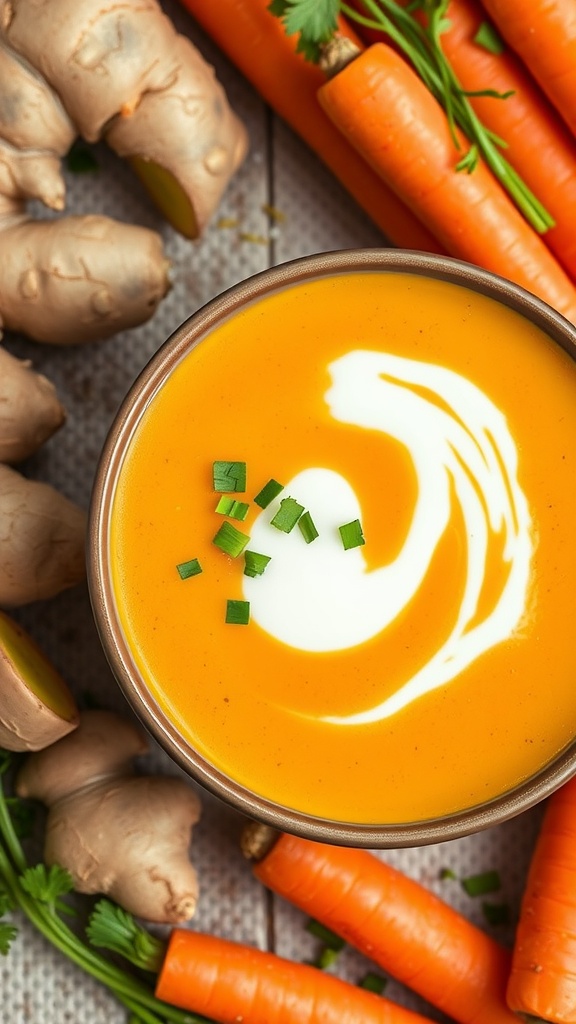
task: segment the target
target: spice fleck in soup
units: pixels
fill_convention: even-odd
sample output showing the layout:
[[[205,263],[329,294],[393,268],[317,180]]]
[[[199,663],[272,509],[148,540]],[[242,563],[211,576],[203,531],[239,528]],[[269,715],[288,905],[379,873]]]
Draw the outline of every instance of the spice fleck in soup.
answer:
[[[405,273],[361,271],[329,275],[278,290],[234,313],[185,355],[149,403],[133,435],[120,473],[112,515],[111,552],[115,595],[122,627],[143,678],[161,709],[208,762],[257,794],[306,814],[361,824],[417,822],[475,807],[508,791],[540,770],[572,741],[576,719],[576,650],[572,641],[576,584],[576,365],[555,342],[519,314],[490,298],[456,284]]]

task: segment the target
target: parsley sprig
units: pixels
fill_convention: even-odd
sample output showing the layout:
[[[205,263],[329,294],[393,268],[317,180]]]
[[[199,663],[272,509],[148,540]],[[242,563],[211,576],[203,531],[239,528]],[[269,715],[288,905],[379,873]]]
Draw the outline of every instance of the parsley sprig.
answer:
[[[508,144],[483,124],[476,114],[469,100],[470,95],[490,96],[505,101],[511,93],[499,93],[488,88],[476,93],[469,93],[463,89],[442,47],[441,36],[449,27],[447,12],[449,0],[415,0],[405,8],[390,0],[361,0],[359,11],[344,0],[271,0],[268,10],[281,20],[288,35],[298,34],[297,48],[309,61],[318,62],[325,47],[337,33],[337,18],[341,13],[350,21],[378,31],[398,48],[445,111],[456,147],[461,148],[456,131],[458,126],[470,144],[455,168],[460,172],[473,173],[481,156],[536,232],[543,233],[555,225],[553,218],[501,152]],[[426,14],[426,24],[422,24],[412,16],[416,9]]]

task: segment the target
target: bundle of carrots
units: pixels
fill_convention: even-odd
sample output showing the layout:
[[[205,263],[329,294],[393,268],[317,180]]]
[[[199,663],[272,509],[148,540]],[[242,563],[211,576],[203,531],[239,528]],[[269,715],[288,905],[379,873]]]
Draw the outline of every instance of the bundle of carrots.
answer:
[[[522,285],[576,323],[576,35],[575,0],[481,0],[419,0],[328,0],[320,5],[293,0],[181,0],[256,87],[263,97],[314,149],[396,245],[443,252],[481,266]],[[331,41],[342,37],[350,42],[343,59],[341,46],[329,60]],[[310,58],[321,59],[329,77]]]

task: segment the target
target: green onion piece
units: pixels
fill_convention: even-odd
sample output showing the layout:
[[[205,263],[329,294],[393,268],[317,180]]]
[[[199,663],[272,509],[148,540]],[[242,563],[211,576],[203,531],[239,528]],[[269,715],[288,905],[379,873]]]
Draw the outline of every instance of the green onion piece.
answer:
[[[195,558],[179,564],[176,566],[179,576],[183,581],[199,574],[203,571],[198,559]]]
[[[215,461],[213,464],[213,487],[214,491],[227,493],[236,492],[244,492],[246,489],[246,462],[237,462]]]
[[[505,904],[495,904],[484,902],[482,904],[482,910],[487,923],[493,926],[505,925],[509,924],[511,919],[510,908]]]
[[[310,918],[306,924],[306,930],[311,934],[320,939],[326,947],[336,952],[341,951],[345,945],[345,940],[318,921]]]
[[[444,868],[439,872],[439,877],[441,881],[450,880],[456,880],[457,876],[453,870],[449,868]]]
[[[224,522],[219,529],[213,539],[213,543],[225,553],[231,557],[238,557],[243,551],[250,539],[248,535],[244,534],[229,522]]]
[[[488,22],[482,22],[473,40],[476,44],[494,55],[499,55],[503,53],[505,49],[505,44],[497,32],[493,25]]]
[[[339,529],[344,549],[348,550],[365,544],[365,540],[363,534],[360,520],[357,519],[349,523],[340,526]]]
[[[308,544],[315,540],[319,535],[316,527],[309,512],[306,510],[298,520],[298,525],[303,537],[307,544]]]
[[[304,506],[300,505],[295,499],[289,497],[281,500],[279,509],[271,520],[271,525],[286,533],[290,533],[304,512]]]
[[[313,963],[314,966],[322,970],[330,968],[335,963],[339,956],[339,951],[333,949],[328,947],[324,947],[316,959]]]
[[[281,492],[285,488],[279,482],[272,478],[266,484],[258,493],[253,500],[260,508],[265,509]]]
[[[468,877],[461,880],[462,887],[469,896],[474,897],[497,891],[501,886],[500,877],[497,871],[493,870],[484,873]]]
[[[247,503],[238,501],[232,498],[223,495],[218,502],[215,511],[220,514],[233,518],[240,521],[244,521],[248,514],[250,505]]]
[[[225,622],[228,624],[248,625],[250,618],[250,603],[242,600],[228,600],[227,602]]]
[[[269,556],[250,550],[246,550],[244,554],[245,562],[244,575],[253,578],[262,575],[271,559]]]
[[[374,972],[368,972],[358,981],[358,986],[364,989],[379,995],[382,995],[388,983],[388,979]]]

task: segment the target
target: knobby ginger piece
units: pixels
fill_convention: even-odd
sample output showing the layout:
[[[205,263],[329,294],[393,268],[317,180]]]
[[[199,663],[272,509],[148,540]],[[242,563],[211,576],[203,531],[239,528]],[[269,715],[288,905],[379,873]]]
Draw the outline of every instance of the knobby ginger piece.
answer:
[[[168,221],[185,237],[194,238],[203,232],[219,202],[226,185],[243,161],[247,150],[247,138],[244,128],[229,108],[224,92],[216,78],[213,68],[207,64],[189,40],[182,36],[176,36],[173,52],[178,59],[177,74],[172,83],[161,90],[147,93],[133,111],[115,119],[106,135],[106,141],[120,156],[128,159]]]
[[[64,681],[33,640],[22,627],[0,611],[0,747],[13,751],[34,751],[42,749],[57,741],[74,729],[78,722],[78,712],[71,694]]]
[[[15,198],[36,198],[52,209],[61,210],[64,206],[65,187],[61,169],[61,159],[69,149],[77,133],[57,96],[47,82],[15,54],[0,44],[0,193]]]
[[[187,237],[195,238],[208,223],[233,173],[239,168],[247,149],[247,131],[230,109],[226,97],[212,70],[189,40],[179,34],[155,0],[127,0],[105,6],[95,0],[3,0],[0,24],[5,43],[40,72],[59,96],[69,117],[87,141],[105,138],[119,154],[128,157],[153,198],[173,226]]]
[[[175,924],[188,920],[194,914],[198,892],[197,876],[188,856],[191,831],[200,814],[200,803],[193,789],[180,778],[133,776],[130,760],[148,750],[142,731],[127,720],[106,711],[82,712],[77,730],[45,750],[30,756],[19,774],[16,789],[21,797],[40,799],[49,807],[43,860],[48,864],[59,864],[71,873],[76,891],[90,894],[106,893],[129,912],[158,923]]]
[[[86,516],[82,510],[48,484],[29,480],[10,467],[0,464],[0,607],[14,607],[51,597],[81,581],[85,576],[85,544]]]
[[[97,215],[73,216],[47,221],[33,220],[17,215],[15,210],[5,223],[0,215],[0,311],[5,327],[29,335],[37,340],[64,345],[99,340],[142,323],[152,315],[169,288],[168,262],[164,256],[160,235],[143,227],[118,222],[110,218]]]
[[[33,370],[30,361],[20,361],[0,346],[0,463],[15,463],[32,455],[64,423],[66,415],[64,408],[58,398],[55,387],[47,378]]]

